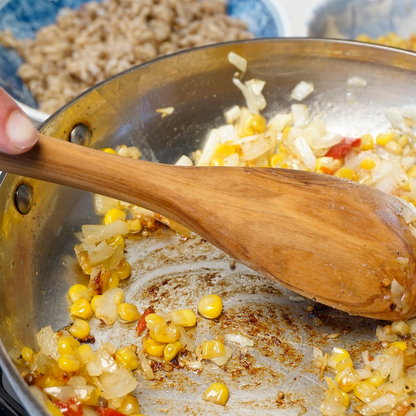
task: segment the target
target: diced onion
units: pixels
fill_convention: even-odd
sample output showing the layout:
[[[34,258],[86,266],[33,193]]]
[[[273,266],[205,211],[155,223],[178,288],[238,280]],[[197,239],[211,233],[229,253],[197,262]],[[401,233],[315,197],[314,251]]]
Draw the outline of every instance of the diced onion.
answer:
[[[230,342],[236,343],[244,347],[247,346],[251,347],[254,346],[254,341],[242,335],[238,334],[226,334],[225,337],[226,340]]]
[[[311,94],[314,90],[314,86],[312,83],[308,83],[304,81],[302,81],[296,85],[291,94],[291,98],[298,101],[301,101]]]
[[[129,230],[128,225],[123,220],[117,220],[107,225],[102,225],[97,228],[91,233],[89,233],[90,228],[83,226],[82,229],[84,236],[84,242],[89,243],[95,244],[108,239],[112,238],[116,236],[122,236],[128,234]]]
[[[178,160],[176,163],[177,166],[193,166],[193,162],[192,161],[188,156],[184,155],[182,155]]]
[[[60,355],[58,349],[58,342],[55,334],[50,326],[46,326],[39,331],[36,335],[36,337],[40,352],[41,352],[48,356],[53,358],[57,361]]]
[[[119,201],[116,199],[105,196],[103,196],[98,194],[94,194],[94,205],[95,211],[97,215],[105,215],[110,209],[119,208]]]
[[[107,399],[111,399],[125,396],[132,392],[136,388],[138,384],[128,370],[122,366],[118,366],[117,371],[112,373],[103,373],[99,378],[100,381],[104,390],[104,395]]]
[[[284,128],[293,122],[293,118],[292,113],[288,113],[290,114],[277,114],[269,120],[268,124],[268,128],[277,132],[278,133],[282,132]]]
[[[245,73],[247,69],[247,60],[239,55],[233,52],[230,52],[228,55],[228,61],[233,65],[239,69],[242,73]]]
[[[116,249],[114,247],[110,246],[105,242],[107,241],[102,241],[102,242],[98,244],[90,254],[88,259],[91,265],[93,266],[101,263],[113,255]]]
[[[108,290],[95,301],[95,307],[96,309],[95,314],[97,318],[103,321],[107,324],[114,324],[117,318],[117,310],[115,300],[121,298],[123,294],[122,290],[118,288],[114,288]]]
[[[303,128],[306,127],[309,122],[309,113],[308,109],[305,105],[301,104],[293,104],[291,107],[293,118],[293,123],[295,127]]]
[[[316,157],[312,151],[310,147],[306,141],[303,137],[299,137],[295,139],[294,143],[296,148],[298,152],[299,157],[308,169],[314,169],[316,164]]]
[[[361,77],[354,76],[350,78],[349,78],[347,82],[347,86],[352,87],[363,87],[367,86],[367,82],[365,79]]]
[[[213,129],[210,134],[208,138],[207,142],[204,147],[202,154],[199,160],[199,165],[209,165],[210,162],[213,156],[217,146],[220,143],[221,139],[221,135],[218,129]]]
[[[228,124],[231,124],[235,122],[241,115],[241,109],[237,104],[229,109],[224,113],[225,119]]]
[[[167,108],[162,108],[156,109],[156,112],[160,113],[162,117],[163,118],[169,115],[173,114],[174,110],[174,107],[165,107]]]
[[[142,369],[146,376],[148,380],[153,380],[155,377],[152,369],[148,361],[142,352],[138,351],[137,355],[140,361]]]
[[[259,110],[256,103],[256,99],[253,94],[252,91],[237,78],[233,78],[233,83],[240,89],[244,96],[246,100],[247,107],[250,112],[254,114],[258,114]]]

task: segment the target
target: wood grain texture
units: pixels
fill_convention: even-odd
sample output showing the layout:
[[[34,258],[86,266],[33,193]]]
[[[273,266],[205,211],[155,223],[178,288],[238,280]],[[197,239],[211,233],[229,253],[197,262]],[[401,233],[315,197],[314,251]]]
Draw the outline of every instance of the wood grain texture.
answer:
[[[261,168],[199,167],[180,167],[130,159],[83,147],[41,135],[39,142],[32,150],[22,155],[14,156],[0,154],[0,170],[73,187],[109,196],[148,208],[181,223],[246,265],[299,294],[353,314],[381,319],[398,320],[416,315],[415,253],[416,241],[402,217],[396,214],[402,209],[402,203],[396,198],[365,186],[329,176],[299,171]],[[395,280],[404,287],[405,308],[398,308],[391,298],[391,288],[382,286],[383,279]],[[409,258],[408,268],[398,267],[397,257]]]

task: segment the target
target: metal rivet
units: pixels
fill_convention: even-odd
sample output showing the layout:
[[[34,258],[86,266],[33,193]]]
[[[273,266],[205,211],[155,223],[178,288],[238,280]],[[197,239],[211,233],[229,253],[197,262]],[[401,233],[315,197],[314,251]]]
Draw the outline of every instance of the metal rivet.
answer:
[[[15,197],[15,205],[17,210],[23,215],[25,215],[29,213],[33,205],[33,191],[27,184],[23,183],[16,188]]]
[[[91,135],[92,137],[91,131],[87,125],[83,124],[79,124],[73,128],[69,136],[69,141],[75,144],[79,144],[85,146],[89,146],[89,145],[91,141]]]

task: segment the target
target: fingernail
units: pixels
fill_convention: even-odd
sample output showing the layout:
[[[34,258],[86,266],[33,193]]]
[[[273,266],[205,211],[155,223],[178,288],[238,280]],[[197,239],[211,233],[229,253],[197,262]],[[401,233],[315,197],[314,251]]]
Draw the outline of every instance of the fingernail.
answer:
[[[18,148],[23,150],[31,147],[37,142],[38,132],[34,125],[30,121],[30,120],[19,112],[15,111],[10,117],[7,127],[7,133],[12,143]]]

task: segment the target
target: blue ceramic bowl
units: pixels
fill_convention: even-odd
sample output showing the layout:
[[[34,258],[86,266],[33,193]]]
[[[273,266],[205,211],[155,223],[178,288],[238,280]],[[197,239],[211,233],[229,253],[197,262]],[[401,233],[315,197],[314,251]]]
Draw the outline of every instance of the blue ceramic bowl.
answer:
[[[46,25],[54,23],[60,9],[66,7],[76,9],[87,0],[0,0],[0,31],[9,28],[16,38],[34,38],[37,30]],[[278,0],[228,0],[228,14],[246,21],[249,29],[257,37],[279,37],[291,35],[291,28],[283,7],[279,5]],[[31,118],[36,121],[44,121],[48,115],[36,110],[37,104],[29,91],[17,74],[17,70],[22,61],[20,57],[15,51],[3,48],[0,44],[0,86],[4,88],[20,103]]]
[[[416,19],[416,0],[328,0],[316,9],[308,27],[308,35],[314,37],[325,37],[332,38],[353,39],[362,33],[374,38],[389,32],[394,32],[406,38],[416,31],[415,25]]]

